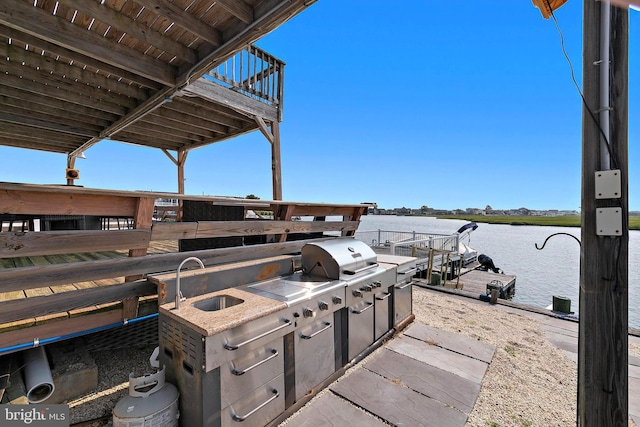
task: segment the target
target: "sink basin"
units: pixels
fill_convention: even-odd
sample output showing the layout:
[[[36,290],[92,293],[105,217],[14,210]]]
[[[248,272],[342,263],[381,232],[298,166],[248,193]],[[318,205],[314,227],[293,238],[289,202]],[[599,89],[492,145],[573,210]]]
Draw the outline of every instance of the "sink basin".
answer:
[[[217,311],[240,304],[244,302],[244,300],[228,295],[219,295],[203,300],[193,303],[193,307],[203,311]]]

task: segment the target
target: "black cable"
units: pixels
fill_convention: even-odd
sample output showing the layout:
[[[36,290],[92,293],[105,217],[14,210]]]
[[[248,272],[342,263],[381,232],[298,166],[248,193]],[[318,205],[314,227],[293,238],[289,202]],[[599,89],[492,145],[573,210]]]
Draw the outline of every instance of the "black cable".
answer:
[[[548,240],[553,237],[557,235],[566,235],[575,239],[581,247],[581,241],[575,236],[571,234],[564,232],[559,232],[550,235],[546,238],[541,247],[540,246],[539,248],[537,243],[535,243],[535,246],[537,250],[543,250]]]
[[[546,0],[549,11],[559,33],[561,42],[561,48],[565,58],[569,65],[571,73],[571,77],[574,84],[579,93],[585,107],[604,140],[612,164],[614,169],[619,169],[617,161],[613,153],[608,139],[600,125],[598,120],[586,101],[575,76],[574,68],[565,48],[564,36],[558,21],[554,14],[549,0]],[[608,64],[601,64],[601,66],[608,66]]]

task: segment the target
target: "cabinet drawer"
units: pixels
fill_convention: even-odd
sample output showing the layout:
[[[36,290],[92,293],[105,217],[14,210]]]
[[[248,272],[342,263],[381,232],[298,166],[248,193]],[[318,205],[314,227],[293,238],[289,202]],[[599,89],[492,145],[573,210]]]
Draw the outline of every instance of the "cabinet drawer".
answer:
[[[226,407],[248,393],[284,372],[283,338],[279,338],[258,348],[254,349],[243,350],[236,359],[223,363],[220,368],[221,396],[221,407]]]
[[[285,410],[284,381],[284,375],[282,374],[267,383],[257,388],[225,408],[221,412],[221,427],[244,427],[248,426],[253,427],[261,427],[267,424]]]
[[[207,372],[220,366],[224,363],[238,358],[243,351],[259,348],[272,341],[277,338],[281,338],[288,333],[294,331],[294,323],[291,318],[290,314],[282,310],[282,311],[256,319],[234,328],[205,338],[205,371]]]

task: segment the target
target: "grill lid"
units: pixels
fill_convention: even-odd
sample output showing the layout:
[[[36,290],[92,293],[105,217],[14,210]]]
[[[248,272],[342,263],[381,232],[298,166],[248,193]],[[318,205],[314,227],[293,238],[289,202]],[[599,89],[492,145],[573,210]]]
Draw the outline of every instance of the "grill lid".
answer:
[[[305,274],[335,279],[348,279],[363,271],[377,267],[377,255],[368,245],[361,241],[350,238],[324,241],[315,243],[308,243],[303,246],[301,253],[301,260],[303,271]]]

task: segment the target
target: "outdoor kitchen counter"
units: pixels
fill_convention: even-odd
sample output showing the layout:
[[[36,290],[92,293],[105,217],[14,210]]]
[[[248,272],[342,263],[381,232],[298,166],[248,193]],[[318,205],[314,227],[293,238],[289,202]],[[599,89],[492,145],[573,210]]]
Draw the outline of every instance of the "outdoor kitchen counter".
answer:
[[[190,329],[196,331],[203,336],[212,336],[275,312],[285,309],[287,305],[283,302],[257,295],[235,288],[226,289],[189,298],[185,301],[181,301],[179,310],[175,310],[175,303],[171,302],[160,306],[159,310],[162,314],[170,317],[183,324]],[[237,298],[243,301],[242,303],[214,311],[206,311],[196,308],[194,304],[219,296],[229,296]]]

